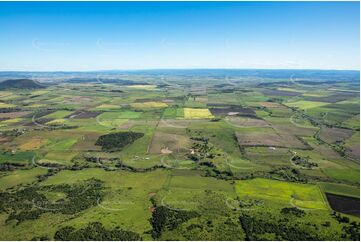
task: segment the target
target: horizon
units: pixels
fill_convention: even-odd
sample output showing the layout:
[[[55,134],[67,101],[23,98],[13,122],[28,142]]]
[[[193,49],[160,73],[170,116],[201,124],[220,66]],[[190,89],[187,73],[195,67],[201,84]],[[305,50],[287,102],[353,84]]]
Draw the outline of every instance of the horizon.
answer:
[[[278,70],[360,70],[360,45],[359,2],[0,2],[0,43],[0,51],[2,55],[0,62],[0,71],[56,72],[93,71],[123,71],[181,69],[255,69]]]
[[[106,69],[102,70],[98,69],[90,70],[0,70],[0,74],[2,72],[61,72],[65,73],[70,72],[124,72],[151,71],[169,71],[186,70],[184,71],[191,70],[240,70],[238,71],[244,70],[248,70],[281,71],[334,71],[345,71],[360,72],[361,70],[359,69],[316,69],[318,68],[313,69],[301,68],[297,69],[293,68],[216,68],[218,67],[210,68],[205,68],[199,67],[201,68],[154,68],[132,69]]]

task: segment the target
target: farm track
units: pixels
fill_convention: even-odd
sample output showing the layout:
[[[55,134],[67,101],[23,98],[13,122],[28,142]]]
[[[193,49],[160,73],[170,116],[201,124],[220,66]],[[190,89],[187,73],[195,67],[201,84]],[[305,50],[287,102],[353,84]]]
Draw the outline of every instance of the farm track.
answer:
[[[155,126],[154,131],[152,135],[151,141],[149,143],[147,149],[147,154],[149,154],[151,146],[153,145],[154,136],[160,122],[160,119]]]

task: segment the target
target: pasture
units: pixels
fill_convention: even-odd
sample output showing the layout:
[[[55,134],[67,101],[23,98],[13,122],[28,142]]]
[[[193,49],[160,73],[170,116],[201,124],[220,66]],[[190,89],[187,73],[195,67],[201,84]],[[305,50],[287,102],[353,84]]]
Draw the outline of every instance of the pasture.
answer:
[[[242,181],[237,181],[235,187],[237,193],[241,198],[251,198],[264,200],[271,203],[281,203],[287,205],[289,205],[303,209],[318,209],[327,210],[328,206],[322,194],[320,189],[317,185],[301,184],[257,178],[252,180]]]

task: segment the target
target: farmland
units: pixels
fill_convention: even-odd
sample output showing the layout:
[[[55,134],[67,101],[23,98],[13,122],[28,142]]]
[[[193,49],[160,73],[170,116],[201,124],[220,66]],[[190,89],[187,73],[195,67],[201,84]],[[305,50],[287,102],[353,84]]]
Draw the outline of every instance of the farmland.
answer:
[[[0,75],[1,81],[21,79],[21,86],[0,89],[0,240],[51,240],[88,238],[86,231],[97,231],[95,236],[117,236],[118,240],[359,240],[359,234],[360,158],[359,103],[359,73],[351,71],[326,71],[314,72],[302,70],[284,71],[215,70],[211,73],[196,70],[170,71],[165,74],[155,70],[140,72],[117,72],[103,73],[105,77],[99,81],[94,73],[49,74],[39,86],[27,84],[18,72]]]

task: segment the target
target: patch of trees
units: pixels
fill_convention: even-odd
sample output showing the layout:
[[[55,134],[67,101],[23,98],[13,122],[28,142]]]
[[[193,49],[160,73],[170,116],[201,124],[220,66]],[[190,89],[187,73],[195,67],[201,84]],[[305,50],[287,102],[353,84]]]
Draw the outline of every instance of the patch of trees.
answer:
[[[110,90],[110,92],[123,93],[123,91],[121,90]]]
[[[28,187],[24,189],[13,192],[4,192],[0,193],[0,210],[9,213],[9,215],[5,222],[16,220],[18,224],[26,220],[33,220],[39,218],[41,214],[47,212],[67,214],[75,214],[96,205],[102,201],[104,195],[102,189],[103,189],[101,181],[94,179],[90,179],[79,184],[71,185],[65,184],[39,187],[37,186]],[[65,198],[55,201],[49,201],[45,195],[48,192],[60,192],[65,194]]]
[[[50,238],[48,236],[44,235],[42,236],[37,236],[32,238],[31,241],[50,241]]]
[[[0,132],[1,135],[9,137],[17,137],[25,133],[25,131],[23,128],[22,130],[18,129],[11,129],[13,130],[8,130]]]
[[[203,166],[210,167],[211,168],[215,168],[216,167],[213,162],[207,161],[202,161],[204,162],[199,162],[198,165]]]
[[[205,176],[210,177],[214,177],[218,179],[229,180],[233,179],[233,173],[230,171],[221,171],[216,168],[217,167],[213,167],[205,170]]]
[[[151,219],[152,228],[152,237],[155,239],[160,237],[162,232],[163,231],[167,229],[168,230],[172,230],[176,229],[179,225],[187,221],[192,218],[200,216],[199,215],[199,214],[193,211],[173,210],[168,208],[164,206],[158,206],[160,207],[156,207]]]
[[[42,175],[38,175],[37,177],[39,182],[46,180],[47,178],[56,174],[61,170],[58,169],[48,169],[47,173]]]
[[[270,98],[266,101],[270,102],[281,103],[283,102],[283,99],[281,98]]]
[[[42,167],[55,168],[59,169],[64,166],[61,164],[49,162],[42,162],[41,165]]]
[[[303,241],[308,240],[315,240],[317,241],[322,240],[315,232],[314,234],[309,231],[298,226],[288,224],[280,221],[266,220],[259,219],[253,216],[242,214],[240,217],[240,221],[243,229],[246,235],[246,240],[260,240],[262,235],[267,234],[275,234],[277,240]]]
[[[106,158],[90,156],[84,156],[84,158],[87,162],[96,163],[100,164],[103,169],[109,171],[116,169],[120,170],[124,170],[132,172],[148,172],[153,171],[157,169],[164,169],[168,168],[163,165],[155,165],[151,167],[143,168],[136,168],[128,165],[124,163],[118,158]],[[78,168],[83,168],[87,166],[82,165],[84,166]],[[115,165],[114,166],[114,167],[111,166]]]
[[[190,137],[191,140],[197,141],[208,142],[209,139],[204,137]]]
[[[218,122],[222,119],[220,118],[213,118],[209,121],[214,122]]]
[[[73,227],[69,226],[64,227],[57,231],[54,236],[54,239],[60,241],[137,241],[142,240],[141,236],[134,232],[125,230],[118,228],[113,229],[109,230],[104,227],[100,222],[91,222],[86,227],[77,230]]]
[[[296,135],[295,137],[305,146],[305,148],[301,148],[301,149],[306,150],[313,150],[312,146],[309,146],[311,145],[307,143],[309,142],[305,141],[302,137]]]
[[[292,182],[296,182],[307,183],[308,181],[307,177],[304,175],[298,170],[294,168],[286,167],[282,167],[268,172],[268,175],[265,176],[268,178],[279,179]]]
[[[80,126],[75,125],[71,125],[61,124],[62,125],[57,125],[44,127],[45,130],[51,130],[49,131],[56,130],[60,130],[71,129],[75,129],[79,127]]]
[[[342,238],[348,240],[356,241],[360,241],[360,224],[354,221],[348,226],[344,226],[342,230],[346,233],[342,234]]]
[[[239,206],[242,208],[250,208],[255,206],[259,206],[263,204],[264,202],[262,200],[248,199],[241,199],[243,200],[239,201]]]
[[[294,164],[309,169],[311,169],[315,167],[318,167],[318,164],[313,162],[309,161],[309,157],[301,157],[297,155],[294,155],[291,159]]]
[[[5,162],[0,164],[0,171],[11,171],[21,168],[25,167],[25,165],[23,164],[15,163]]]
[[[136,140],[144,136],[144,134],[143,133],[133,132],[119,132],[117,133],[112,133],[100,136],[97,140],[95,144],[101,146],[102,150],[109,151],[115,151],[120,150],[127,145],[132,143]]]
[[[336,219],[339,223],[349,223],[350,220],[349,217],[343,216],[339,213],[336,213],[335,210],[332,214],[332,217]]]
[[[342,144],[342,143],[340,144],[329,144],[331,147],[332,148],[337,152],[340,154],[340,156],[345,157],[346,157],[346,149]]]
[[[0,108],[0,113],[6,113],[19,111],[22,109],[18,108],[10,107],[8,108]]]
[[[281,214],[286,215],[293,215],[297,217],[303,217],[306,213],[302,210],[295,207],[290,207],[292,208],[282,208],[281,210]]]
[[[216,165],[213,162],[209,161],[202,161],[198,163],[199,168],[200,168],[205,171],[205,176],[210,177],[214,177],[218,179],[229,180],[233,179],[233,173],[230,171],[222,171],[218,170]]]
[[[196,162],[200,161],[204,161],[207,159],[212,159],[216,157],[216,156],[220,156],[221,154],[215,152],[214,144],[213,146],[210,142],[209,144],[209,139],[204,137],[191,137],[192,140],[197,141],[192,144],[192,149],[194,150],[194,154],[188,154],[188,158]]]
[[[145,168],[135,168],[127,165],[121,162],[119,162],[114,166],[121,170],[125,170],[133,172],[148,172],[153,171],[157,169],[166,169],[166,167],[162,165],[155,165],[151,167]]]

